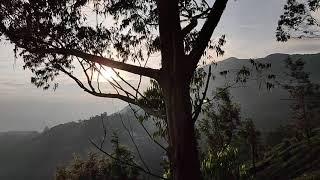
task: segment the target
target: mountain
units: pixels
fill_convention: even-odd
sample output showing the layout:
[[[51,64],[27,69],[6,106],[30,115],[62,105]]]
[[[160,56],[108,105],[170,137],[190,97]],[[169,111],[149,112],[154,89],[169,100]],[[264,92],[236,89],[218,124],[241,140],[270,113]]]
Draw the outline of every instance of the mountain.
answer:
[[[52,179],[56,167],[68,163],[72,158],[74,153],[84,156],[91,151],[98,151],[90,144],[89,139],[99,143],[103,138],[104,134],[102,121],[106,127],[107,137],[104,144],[105,151],[110,151],[110,137],[114,130],[118,133],[121,143],[126,145],[134,152],[136,152],[134,147],[121,121],[123,120],[127,128],[133,131],[133,135],[144,159],[151,168],[156,172],[161,169],[159,161],[164,154],[164,151],[152,142],[145,131],[136,120],[130,108],[127,107],[117,113],[109,115],[104,114],[92,117],[90,119],[67,123],[55,126],[41,133],[35,132],[14,132],[0,133],[0,180],[19,180],[30,179],[35,180]],[[263,131],[269,131],[277,127],[281,124],[287,123],[290,118],[289,101],[282,100],[288,98],[288,93],[279,87],[275,87],[269,91],[265,88],[259,88],[259,83],[256,81],[250,81],[245,84],[241,84],[241,87],[231,89],[231,93],[235,101],[241,105],[242,117],[252,118],[259,129]],[[210,82],[210,86],[208,91],[208,95],[212,95],[216,87],[220,87],[224,85],[228,82],[234,82],[234,73],[243,66],[251,66],[248,59],[230,58],[218,63],[213,70],[213,75],[216,76],[215,80]],[[320,71],[317,70],[320,66],[320,54],[313,54],[309,55],[290,55],[290,58],[301,58],[306,61],[305,70],[311,73],[311,79],[315,82],[320,82]],[[270,72],[276,74],[279,78],[285,70],[285,65],[284,61],[289,55],[281,54],[273,54],[263,58],[257,59],[257,61],[271,63],[271,67]],[[146,121],[146,127],[152,131],[154,127],[151,121]],[[230,70],[230,73],[225,76],[218,75],[220,71]]]
[[[260,87],[259,81],[255,80],[251,80],[244,84],[238,84],[236,88],[231,88],[230,90],[235,102],[241,104],[242,118],[252,118],[258,128],[262,131],[269,131],[278,127],[279,125],[288,123],[290,120],[290,101],[284,99],[289,99],[289,95],[285,90],[278,86],[269,90],[264,86]],[[320,54],[293,55],[283,54],[273,54],[263,58],[256,59],[256,61],[271,64],[271,69],[264,73],[276,74],[276,81],[283,81],[284,72],[288,70],[285,67],[285,60],[289,57],[293,59],[302,59],[306,62],[305,67],[305,71],[310,73],[310,78],[312,82],[320,84]],[[210,82],[210,87],[208,91],[208,95],[212,94],[211,92],[217,87],[222,87],[228,82],[234,82],[236,72],[244,66],[251,68],[252,66],[249,59],[244,59],[230,58],[224,61],[219,62],[213,70],[213,75],[215,75],[216,79]],[[230,70],[230,73],[225,77],[220,75],[219,72],[226,70]],[[253,78],[257,75],[252,72]]]
[[[106,128],[107,134],[103,148],[108,152],[111,152],[110,137],[114,131],[118,134],[120,142],[136,153],[136,150],[121,122],[122,121],[126,124],[126,128],[130,129],[137,145],[144,159],[146,159],[148,166],[156,172],[160,170],[159,158],[165,153],[152,142],[138,122],[134,120],[133,114],[127,108],[127,110],[107,116],[104,114],[92,117],[88,120],[84,120],[77,122],[72,122],[59,125],[41,133],[25,132],[9,132],[0,134],[0,164],[0,180],[19,180],[28,179],[37,180],[52,179],[57,166],[64,165],[72,160],[75,154],[85,157],[90,152],[98,152],[88,140],[92,140],[100,145],[104,135],[103,122]],[[147,121],[146,127],[150,126]]]

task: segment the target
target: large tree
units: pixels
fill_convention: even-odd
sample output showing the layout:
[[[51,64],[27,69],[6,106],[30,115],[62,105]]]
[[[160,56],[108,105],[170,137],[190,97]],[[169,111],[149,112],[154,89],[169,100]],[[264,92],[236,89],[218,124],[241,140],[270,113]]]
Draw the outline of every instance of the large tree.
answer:
[[[47,89],[56,76],[63,72],[73,79],[82,89],[95,96],[120,99],[129,103],[138,105],[151,114],[166,119],[169,137],[169,156],[172,163],[172,168],[174,179],[200,179],[200,169],[197,145],[194,128],[195,121],[199,114],[199,107],[203,104],[199,101],[194,109],[190,100],[190,83],[198,64],[207,50],[211,48],[216,50],[218,54],[222,52],[220,47],[224,42],[223,38],[215,45],[211,45],[211,37],[226,7],[228,0],[217,0],[212,3],[205,0],[91,0],[0,0],[0,35],[14,44],[16,54],[22,57],[25,63],[24,68],[30,69],[34,74],[31,80],[36,86]],[[139,92],[140,81],[136,88],[117,73],[123,84],[107,79],[111,86],[115,89],[114,93],[102,91],[99,79],[106,66],[112,68],[123,71],[150,78],[158,82],[163,95],[165,107],[165,117],[144,100],[145,96]],[[160,58],[161,64],[159,69],[148,68],[144,65],[151,57],[157,53],[161,54]],[[85,81],[75,73],[78,68],[84,72]],[[76,61],[80,65],[75,65]]]

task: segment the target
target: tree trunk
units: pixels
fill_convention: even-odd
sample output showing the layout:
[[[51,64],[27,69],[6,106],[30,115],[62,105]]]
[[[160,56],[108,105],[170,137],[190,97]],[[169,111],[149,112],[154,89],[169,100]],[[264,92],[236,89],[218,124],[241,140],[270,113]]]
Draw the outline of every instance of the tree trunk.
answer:
[[[173,180],[185,180],[190,179],[195,180],[199,180],[201,175],[200,172],[200,166],[197,143],[195,135],[194,123],[192,119],[192,106],[190,100],[190,88],[189,86],[190,80],[182,75],[178,75],[174,77],[166,77],[166,84],[163,90],[165,95],[166,110],[168,126],[169,138],[169,149],[170,153],[171,169],[173,173]]]
[[[256,156],[255,145],[251,145],[252,159],[253,170],[254,172],[253,173],[255,178],[256,174],[256,169],[255,156],[256,158],[255,154]]]
[[[159,9],[159,27],[161,51],[161,75],[159,82],[165,98],[167,122],[168,123],[169,145],[169,150],[172,176],[174,180],[200,180],[200,166],[198,154],[197,144],[195,136],[194,123],[192,119],[192,106],[190,100],[190,85],[191,79],[196,68],[194,64],[195,59],[191,59],[185,55],[183,37],[181,33],[181,29],[179,9],[179,0],[160,0],[162,1],[157,1]]]

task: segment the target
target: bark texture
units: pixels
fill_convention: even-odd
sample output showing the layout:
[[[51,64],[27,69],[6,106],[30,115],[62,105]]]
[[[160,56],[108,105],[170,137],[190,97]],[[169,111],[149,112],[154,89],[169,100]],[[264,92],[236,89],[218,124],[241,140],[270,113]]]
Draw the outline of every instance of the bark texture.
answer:
[[[166,84],[164,90],[166,105],[166,110],[169,134],[169,145],[171,165],[171,169],[173,173],[173,179],[177,180],[200,179],[200,168],[197,145],[196,136],[195,138],[194,122],[192,118],[192,108],[190,100],[189,83],[190,82],[184,75],[178,75],[180,76],[171,77]]]

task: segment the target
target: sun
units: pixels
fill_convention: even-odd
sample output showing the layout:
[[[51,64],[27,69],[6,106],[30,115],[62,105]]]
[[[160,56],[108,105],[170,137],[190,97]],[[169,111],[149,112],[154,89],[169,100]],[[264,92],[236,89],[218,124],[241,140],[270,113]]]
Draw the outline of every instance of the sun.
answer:
[[[109,80],[116,79],[117,77],[117,76],[114,71],[110,68],[107,67],[107,68],[101,70],[101,75],[104,80]]]
[[[116,75],[117,72],[113,71],[112,69],[108,67],[105,67],[103,68],[98,71],[93,72],[93,78],[97,80],[97,81],[103,83],[101,82],[116,81],[121,81],[121,77],[120,79],[117,73]]]

